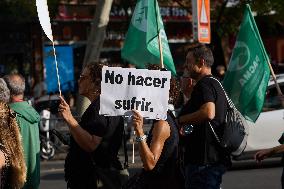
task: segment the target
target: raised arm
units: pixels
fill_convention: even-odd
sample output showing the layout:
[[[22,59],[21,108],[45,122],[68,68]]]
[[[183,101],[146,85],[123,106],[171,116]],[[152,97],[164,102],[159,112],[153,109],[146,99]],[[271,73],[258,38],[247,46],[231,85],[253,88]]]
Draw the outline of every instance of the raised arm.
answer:
[[[61,102],[59,106],[59,110],[62,116],[69,126],[71,135],[72,135],[74,139],[78,144],[81,148],[87,152],[91,152],[95,150],[101,142],[102,138],[103,137],[97,137],[99,136],[89,134],[86,130],[83,129],[72,115],[70,109],[69,105],[66,102],[61,96],[60,98]]]
[[[157,162],[159,159],[163,149],[165,141],[170,135],[170,127],[167,121],[159,120],[154,125],[154,127],[152,131],[152,138],[150,146],[150,148],[147,144],[145,139],[140,141],[139,144],[139,151],[141,159],[143,163],[143,166],[145,170],[151,170],[155,167]],[[142,137],[144,136],[143,125],[143,117],[135,110],[134,109],[133,122],[133,126],[136,132],[136,136],[138,137]]]

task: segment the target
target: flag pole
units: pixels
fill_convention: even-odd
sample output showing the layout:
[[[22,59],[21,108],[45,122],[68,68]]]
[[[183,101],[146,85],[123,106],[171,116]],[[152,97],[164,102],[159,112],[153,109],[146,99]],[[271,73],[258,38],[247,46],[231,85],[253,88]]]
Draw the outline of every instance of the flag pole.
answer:
[[[60,81],[59,73],[58,69],[57,56],[56,55],[54,42],[52,39],[53,50],[55,61],[56,70],[57,80],[59,91],[59,95],[62,96],[61,88]]]
[[[163,57],[163,52],[161,38],[158,24],[157,9],[157,0],[153,0],[155,1],[155,12],[156,22],[158,37],[159,50],[160,54],[160,64],[161,68],[164,68]]]
[[[282,91],[281,90],[278,83],[277,82],[275,74],[270,62],[268,61],[266,62],[268,63],[271,73],[272,77],[275,83],[278,94],[279,95],[283,95]]]

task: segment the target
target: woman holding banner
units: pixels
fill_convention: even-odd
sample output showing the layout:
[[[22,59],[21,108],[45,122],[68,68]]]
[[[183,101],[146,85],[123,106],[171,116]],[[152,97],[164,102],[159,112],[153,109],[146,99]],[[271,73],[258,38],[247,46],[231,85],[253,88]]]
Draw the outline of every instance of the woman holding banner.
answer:
[[[118,176],[108,175],[112,170],[123,170],[117,156],[120,145],[122,141],[123,125],[123,121],[122,117],[106,117],[102,115],[99,115],[100,103],[100,97],[101,72],[103,64],[88,64],[83,70],[78,81],[79,87],[79,94],[88,98],[91,102],[90,106],[87,109],[82,116],[80,123],[72,116],[69,106],[64,99],[60,97],[61,101],[59,108],[60,113],[67,123],[68,123],[71,135],[70,148],[65,161],[65,179],[67,182],[67,187],[72,189],[75,188],[82,188],[86,189],[93,188],[97,188],[99,184],[104,186],[104,188],[120,188],[121,184]]]
[[[182,180],[180,176],[180,171],[177,166],[178,154],[178,147],[179,137],[177,125],[175,123],[173,114],[169,111],[167,115],[167,120],[155,120],[147,137],[144,133],[143,126],[143,118],[137,110],[133,110],[133,126],[135,130],[136,136],[136,141],[138,142],[140,155],[143,164],[143,168],[142,172],[138,174],[131,178],[124,188],[139,188],[148,189],[152,188],[155,189],[160,188],[167,189],[178,188],[182,188],[183,186]],[[172,104],[175,104],[179,91],[177,88],[176,81],[175,79],[171,79],[170,96],[170,100]]]

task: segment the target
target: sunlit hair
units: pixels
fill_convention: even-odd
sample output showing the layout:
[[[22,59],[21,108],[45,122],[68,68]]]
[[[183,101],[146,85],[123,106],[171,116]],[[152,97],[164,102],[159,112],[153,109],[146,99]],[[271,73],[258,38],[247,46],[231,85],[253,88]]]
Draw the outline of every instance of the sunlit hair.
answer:
[[[25,88],[25,78],[20,74],[10,74],[5,76],[4,75],[4,79],[10,91],[10,95],[13,96],[20,95],[24,94]]]
[[[169,103],[175,105],[176,105],[179,95],[180,87],[178,80],[174,77],[171,77],[170,83],[169,98]],[[161,69],[160,65],[156,64],[148,64],[147,68],[150,70],[161,70]]]
[[[19,133],[19,128],[17,124],[16,119],[12,112],[6,103],[0,101],[0,143],[4,146],[5,150],[4,152],[8,155],[10,162],[11,170],[11,174],[9,179],[8,177],[8,182],[11,183],[11,188],[22,188],[26,180],[26,167],[24,158],[20,132]]]
[[[0,78],[0,101],[2,101],[6,103],[8,103],[10,99],[10,90],[9,90],[5,81],[3,78]]]

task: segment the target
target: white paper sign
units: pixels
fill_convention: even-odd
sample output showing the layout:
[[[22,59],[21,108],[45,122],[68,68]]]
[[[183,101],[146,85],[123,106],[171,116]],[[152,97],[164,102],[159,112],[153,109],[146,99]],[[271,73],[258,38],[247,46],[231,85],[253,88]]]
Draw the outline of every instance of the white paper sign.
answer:
[[[170,71],[149,70],[145,69],[125,68],[115,67],[103,67],[102,72],[101,92],[100,99],[100,114],[111,116],[123,115],[127,115],[131,114],[133,108],[134,109],[139,111],[143,117],[150,119],[161,119],[165,120],[167,116],[169,94],[170,82],[171,75]]]
[[[50,20],[49,13],[48,9],[47,0],[36,0],[36,3],[38,15],[40,23],[47,37],[53,42],[53,37],[52,33]]]

